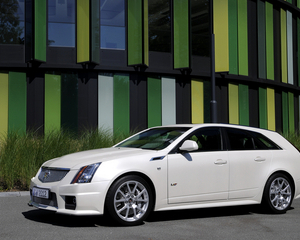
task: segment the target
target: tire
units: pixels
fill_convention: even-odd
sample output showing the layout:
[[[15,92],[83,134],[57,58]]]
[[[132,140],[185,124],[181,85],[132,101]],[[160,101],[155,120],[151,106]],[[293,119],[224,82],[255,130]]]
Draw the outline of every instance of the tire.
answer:
[[[264,205],[266,205],[272,213],[276,213],[278,214],[285,213],[290,207],[292,203],[294,194],[293,192],[293,188],[291,180],[285,175],[280,173],[276,173],[269,178],[267,182],[264,190],[263,201]]]
[[[134,175],[129,175],[121,178],[114,183],[113,183],[108,192],[105,203],[105,210],[108,215],[115,221],[121,225],[130,226],[140,225],[147,217],[153,208],[153,197],[151,189],[146,181],[142,178],[138,176]]]

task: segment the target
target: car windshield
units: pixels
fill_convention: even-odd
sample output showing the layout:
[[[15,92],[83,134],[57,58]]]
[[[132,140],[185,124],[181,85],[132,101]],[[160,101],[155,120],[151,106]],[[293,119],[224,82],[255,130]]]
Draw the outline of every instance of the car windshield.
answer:
[[[176,139],[185,132],[191,128],[185,127],[165,127],[160,128],[156,128],[150,129],[146,131],[136,135],[121,143],[115,146],[118,147],[122,147],[137,148],[153,150],[160,150],[165,148],[169,145]]]

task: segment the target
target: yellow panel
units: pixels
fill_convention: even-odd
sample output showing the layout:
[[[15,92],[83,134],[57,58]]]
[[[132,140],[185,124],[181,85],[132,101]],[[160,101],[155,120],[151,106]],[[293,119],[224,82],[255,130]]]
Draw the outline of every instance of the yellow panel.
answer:
[[[204,106],[203,87],[203,82],[198,80],[192,80],[191,83],[191,95],[192,113],[192,123],[204,123]]]
[[[89,55],[90,49],[89,51],[90,34],[89,17],[90,13],[89,12],[89,1],[85,0],[77,0],[77,61],[78,63],[83,62],[88,62],[90,59]]]
[[[0,73],[0,138],[6,136],[8,129],[8,74],[2,73]]]
[[[239,100],[238,89],[239,91],[238,85],[234,84],[228,84],[228,91],[229,109],[229,123],[234,124],[239,124]]]
[[[228,26],[228,0],[214,0],[214,23],[215,45],[215,71],[218,72],[228,72],[229,70],[229,57]]]
[[[275,119],[275,93],[274,89],[268,88],[267,89],[267,107],[268,125],[268,129],[271,130],[275,131],[276,130]]]

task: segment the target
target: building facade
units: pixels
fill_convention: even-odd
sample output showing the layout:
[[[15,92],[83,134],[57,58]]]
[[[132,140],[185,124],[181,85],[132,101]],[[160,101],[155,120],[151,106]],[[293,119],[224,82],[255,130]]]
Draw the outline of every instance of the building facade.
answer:
[[[31,0],[1,0],[0,5],[0,133],[4,135],[11,131],[37,131],[42,133],[55,130],[66,129],[77,131],[100,128],[127,133],[158,125],[186,123],[220,122],[253,126],[283,132],[295,131],[299,129],[300,61],[300,0],[294,0],[210,0]],[[210,103],[213,99],[218,103],[212,105],[216,110],[216,116],[211,117],[212,108]]]

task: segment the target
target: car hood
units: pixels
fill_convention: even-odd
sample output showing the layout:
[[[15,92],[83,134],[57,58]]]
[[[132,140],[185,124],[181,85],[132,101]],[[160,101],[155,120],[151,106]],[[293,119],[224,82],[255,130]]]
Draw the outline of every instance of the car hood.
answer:
[[[134,148],[117,148],[113,147],[111,148],[107,148],[92,150],[85,151],[66,155],[46,162],[42,165],[46,167],[61,168],[78,169],[83,166],[95,163],[102,162],[119,159],[124,159],[138,156],[143,155],[148,155],[150,160],[152,156],[154,157],[159,155],[158,151],[150,150],[146,150]]]

